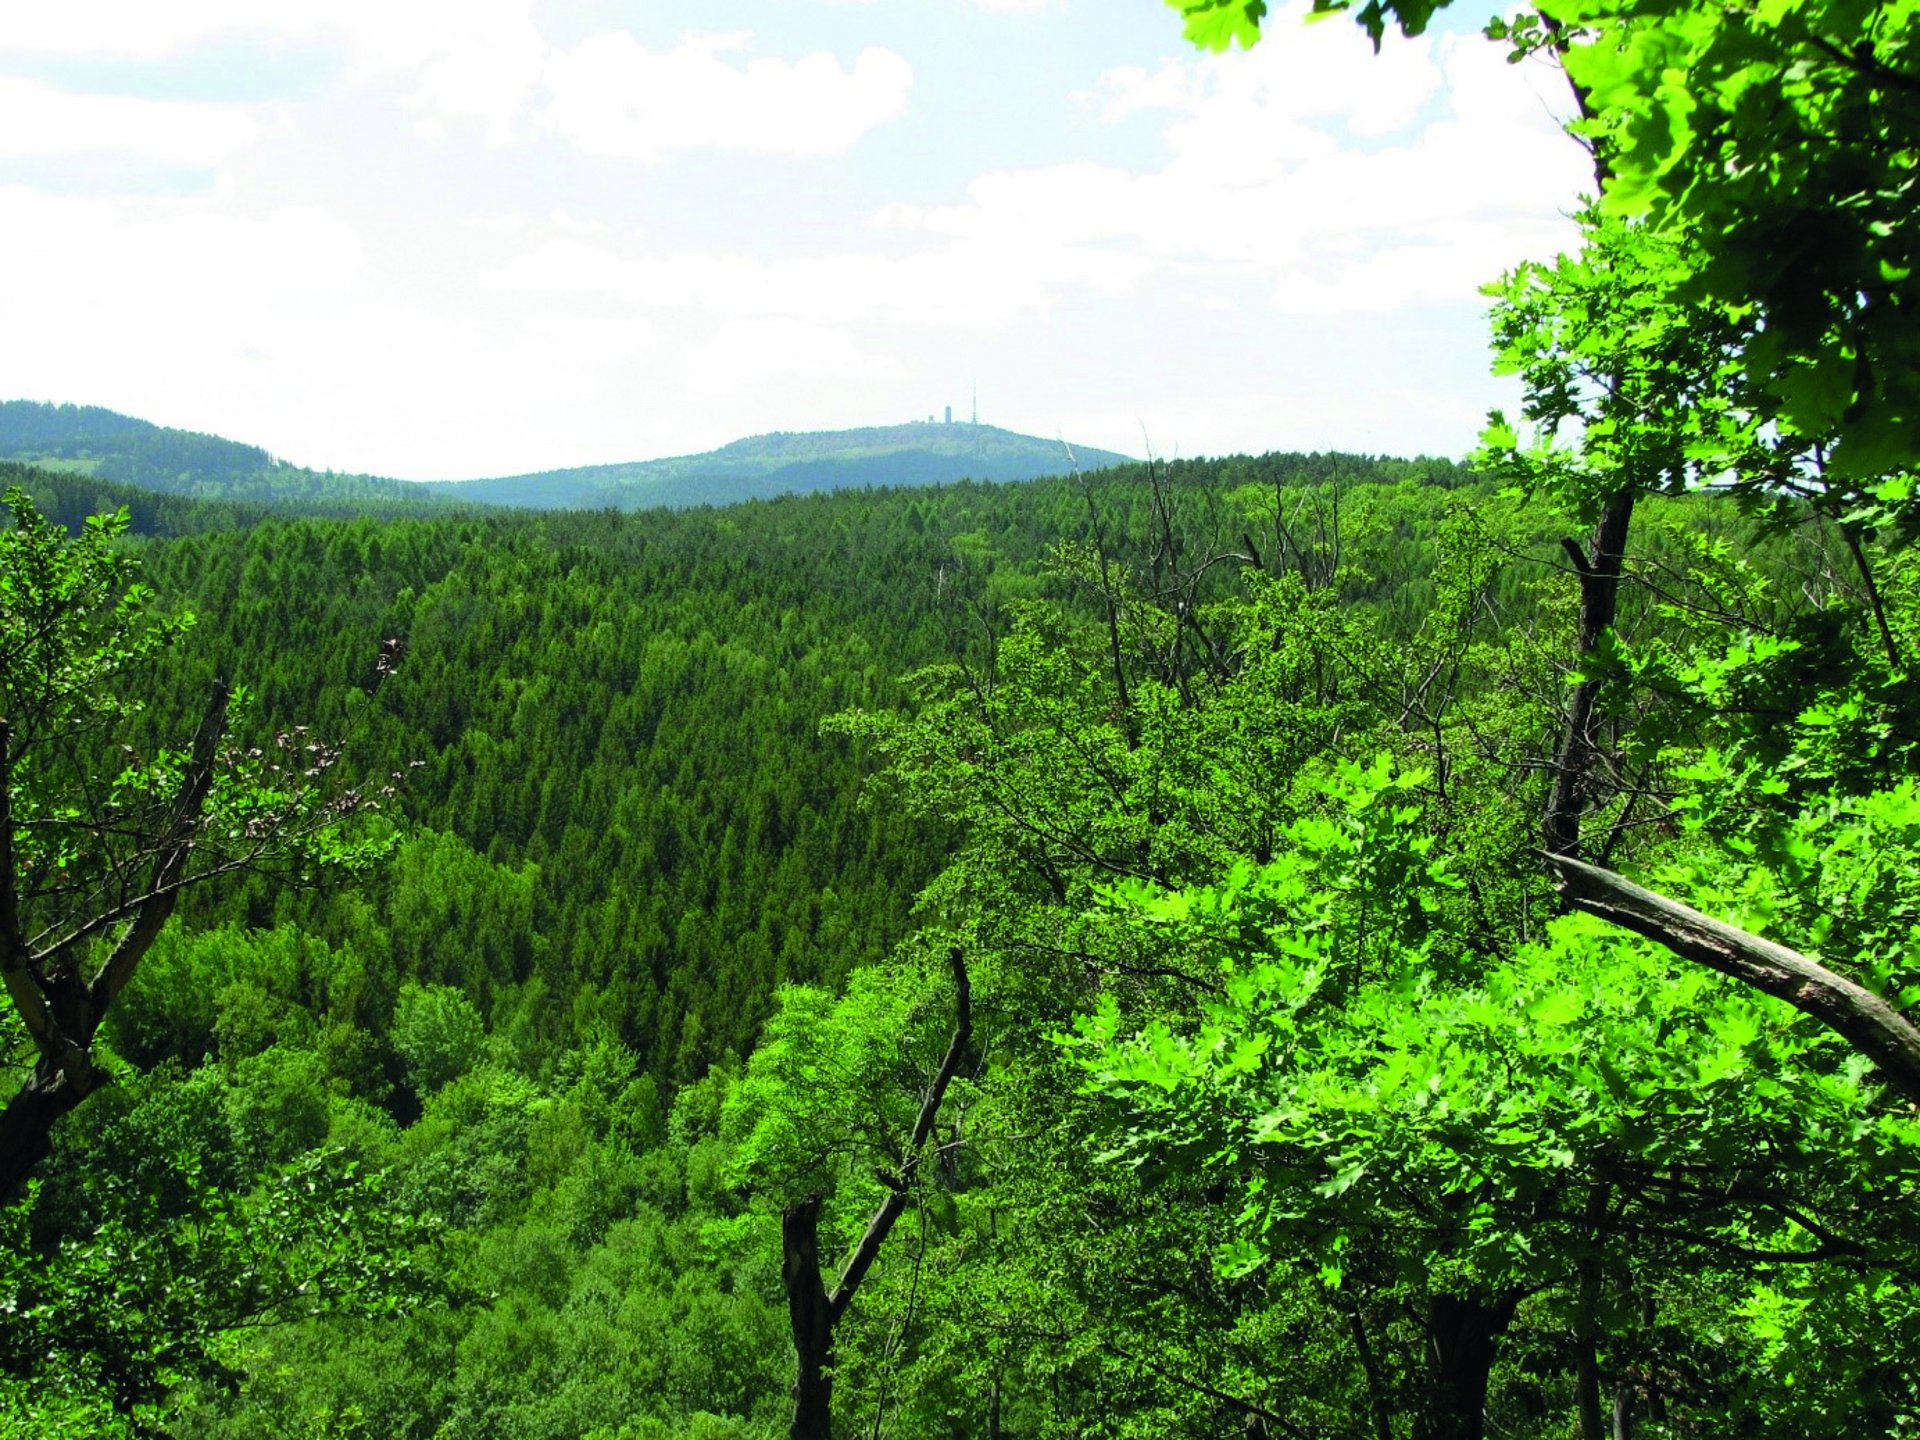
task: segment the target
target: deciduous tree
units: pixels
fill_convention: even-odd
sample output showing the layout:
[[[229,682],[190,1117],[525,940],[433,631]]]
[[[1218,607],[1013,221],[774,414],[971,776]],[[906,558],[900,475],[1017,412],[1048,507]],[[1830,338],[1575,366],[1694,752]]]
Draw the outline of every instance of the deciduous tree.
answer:
[[[365,868],[386,848],[382,839],[351,836],[349,818],[379,806],[379,795],[339,783],[340,750],[299,729],[281,731],[255,747],[234,738],[246,696],[216,679],[191,737],[146,748],[139,742],[143,685],[156,661],[191,625],[190,616],[154,617],[133,556],[119,544],[126,513],[90,518],[76,537],[43,518],[23,490],[5,497],[13,521],[0,535],[0,961],[18,1044],[26,1042],[31,1069],[0,1115],[0,1195],[14,1192],[46,1152],[52,1126],[109,1078],[94,1045],[103,1020],[189,888],[240,872],[273,871],[302,882]],[[373,668],[377,679],[398,656],[390,647]]]

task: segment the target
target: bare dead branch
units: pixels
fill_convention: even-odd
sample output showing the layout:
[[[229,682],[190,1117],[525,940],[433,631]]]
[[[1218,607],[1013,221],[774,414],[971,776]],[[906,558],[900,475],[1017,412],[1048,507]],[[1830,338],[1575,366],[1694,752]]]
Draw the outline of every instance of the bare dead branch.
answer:
[[[837,1322],[873,1264],[881,1246],[905,1206],[945,1094],[962,1063],[971,1040],[971,988],[963,950],[956,946],[950,952],[949,959],[955,986],[956,1021],[949,1047],[923,1100],[894,1183],[868,1223],[868,1227],[844,1265],[828,1305],[831,1320]]]
[[[1710,917],[1615,874],[1564,855],[1545,857],[1557,878],[1560,895],[1569,905],[1660,943],[1675,954],[1725,974],[1789,1004],[1833,1030],[1878,1067],[1890,1083],[1911,1099],[1920,1102],[1920,1030],[1878,995],[1796,951]]]
[[[215,680],[209,702],[192,744],[191,755],[153,878],[150,898],[139,906],[131,926],[119,940],[87,988],[95,1013],[102,1013],[113,1003],[175,909],[192,848],[192,836],[212,784],[216,748],[225,730],[232,687],[223,676]]]

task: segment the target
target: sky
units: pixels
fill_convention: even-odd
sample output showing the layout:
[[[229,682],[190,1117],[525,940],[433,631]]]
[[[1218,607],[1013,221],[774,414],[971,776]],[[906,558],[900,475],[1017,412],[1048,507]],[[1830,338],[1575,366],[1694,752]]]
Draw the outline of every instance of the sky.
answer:
[[[463,478],[699,452],[748,434],[896,423],[953,410],[1007,428],[1142,456],[1328,449],[1462,455],[1510,384],[1490,378],[1482,286],[1515,263],[1567,250],[1590,164],[1559,128],[1565,86],[1545,65],[1511,66],[1465,8],[1426,36],[1373,49],[1355,25],[1276,5],[1261,46],[1216,57],[1194,53],[1157,0],[168,0],[65,0],[0,8],[0,397],[82,403],[255,443],[304,466],[417,478]]]

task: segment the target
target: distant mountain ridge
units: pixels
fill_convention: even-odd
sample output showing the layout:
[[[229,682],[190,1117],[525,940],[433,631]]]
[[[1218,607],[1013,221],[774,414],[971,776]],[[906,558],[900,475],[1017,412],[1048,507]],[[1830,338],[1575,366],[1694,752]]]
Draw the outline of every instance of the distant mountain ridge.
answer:
[[[777,432],[739,440],[702,454],[460,482],[428,482],[427,489],[488,503],[543,508],[635,508],[735,503],[750,499],[841,488],[930,485],[968,479],[1002,483],[1129,463],[1131,458],[1111,451],[1067,445],[975,422],[932,422],[820,432]]]
[[[833,489],[931,485],[967,479],[1004,483],[1131,462],[1128,456],[973,423],[933,421],[827,432],[778,432],[739,440],[702,454],[463,481],[410,482],[381,477],[313,471],[275,458],[259,446],[156,425],[99,407],[0,401],[0,457],[177,495],[340,509],[433,506],[451,501],[524,508],[679,508]]]
[[[260,447],[197,432],[163,427],[100,407],[18,401],[0,401],[0,458],[190,498],[248,501],[327,508],[389,508],[432,503],[432,498],[403,481],[370,476],[322,473],[280,461]]]

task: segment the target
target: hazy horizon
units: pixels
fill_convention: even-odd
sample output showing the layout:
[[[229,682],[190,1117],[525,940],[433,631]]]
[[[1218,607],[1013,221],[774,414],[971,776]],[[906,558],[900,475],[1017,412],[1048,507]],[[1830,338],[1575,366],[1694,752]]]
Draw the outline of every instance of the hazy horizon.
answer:
[[[1508,64],[1466,11],[1417,42],[1391,37],[1379,57],[1346,20],[1301,25],[1297,6],[1276,14],[1256,51],[1206,58],[1188,50],[1164,5],[975,1],[746,0],[717,34],[699,6],[614,0],[427,0],[400,13],[370,0],[293,0],[268,12],[234,0],[165,7],[79,0],[0,16],[0,295],[21,345],[0,359],[0,393],[107,407],[174,427],[244,439],[315,468],[433,480],[697,454],[748,433],[847,427],[971,405],[1010,430],[1168,456],[1293,449],[1460,455],[1489,407],[1510,392],[1489,378],[1479,287],[1510,264],[1562,248],[1587,161],[1553,121],[1557,76]]]

